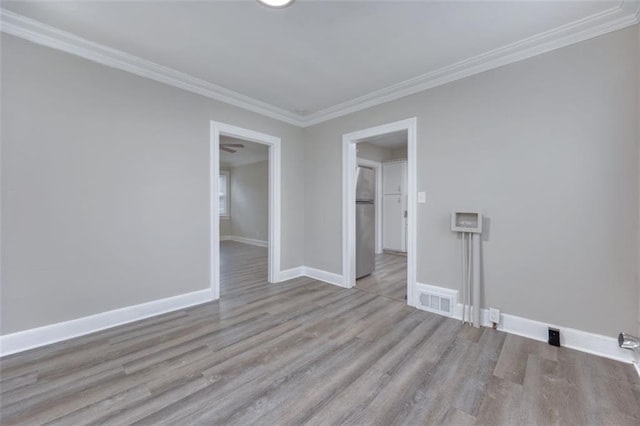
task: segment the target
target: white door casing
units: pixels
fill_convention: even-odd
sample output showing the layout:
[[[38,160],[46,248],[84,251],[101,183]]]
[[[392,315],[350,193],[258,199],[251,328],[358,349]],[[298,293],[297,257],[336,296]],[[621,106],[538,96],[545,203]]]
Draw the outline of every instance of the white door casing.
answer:
[[[407,305],[416,306],[417,289],[416,284],[416,215],[417,211],[416,192],[417,171],[416,166],[417,136],[417,120],[416,117],[345,134],[342,140],[343,156],[343,215],[342,260],[343,264],[342,273],[345,287],[352,288],[355,284],[355,179],[357,162],[356,145],[358,141],[371,137],[399,131],[406,130],[408,138],[407,185],[407,208],[408,212],[407,225]]]
[[[219,241],[220,237],[219,230],[219,198],[213,194],[219,194],[219,153],[220,135],[228,136],[266,145],[269,147],[269,197],[268,264],[268,281],[272,283],[280,281],[281,233],[281,138],[219,122],[210,121],[210,189],[209,193],[210,199],[210,285],[214,300],[220,299],[220,258]]]

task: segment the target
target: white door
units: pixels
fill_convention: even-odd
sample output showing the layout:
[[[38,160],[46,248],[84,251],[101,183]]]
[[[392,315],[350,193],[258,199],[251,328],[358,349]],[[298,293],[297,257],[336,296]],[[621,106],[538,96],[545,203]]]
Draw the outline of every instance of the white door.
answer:
[[[404,192],[405,185],[403,180],[406,180],[405,163],[403,162],[395,162],[391,163],[383,163],[383,195],[396,194],[400,194]]]
[[[383,195],[383,249],[398,251],[405,251],[406,244],[405,239],[406,233],[405,229],[404,208],[405,210],[404,196],[400,194],[396,195]]]

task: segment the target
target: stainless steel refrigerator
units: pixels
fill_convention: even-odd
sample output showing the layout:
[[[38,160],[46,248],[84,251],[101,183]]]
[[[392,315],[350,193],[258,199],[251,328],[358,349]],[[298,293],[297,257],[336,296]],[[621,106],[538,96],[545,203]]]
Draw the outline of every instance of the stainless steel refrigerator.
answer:
[[[375,199],[376,185],[375,172],[373,168],[359,166],[357,169],[356,180],[356,279],[371,274],[375,269]]]

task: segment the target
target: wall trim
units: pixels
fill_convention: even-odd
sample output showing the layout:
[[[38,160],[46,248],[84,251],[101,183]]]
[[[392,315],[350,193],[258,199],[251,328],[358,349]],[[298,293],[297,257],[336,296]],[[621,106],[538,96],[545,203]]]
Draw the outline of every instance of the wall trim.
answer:
[[[343,276],[341,275],[318,269],[306,266],[300,266],[285,270],[280,272],[279,281],[287,281],[295,278],[306,277],[310,278],[330,284],[345,288]]]
[[[269,146],[268,212],[269,216],[268,233],[268,282],[273,283],[279,281],[281,264],[281,169],[281,139],[267,134],[211,120],[210,125],[210,218],[210,285],[216,300],[220,295],[220,243],[219,197],[211,195],[219,193],[219,173],[220,169],[219,156],[219,146],[221,136],[229,136]],[[248,238],[240,242],[248,242]],[[260,240],[251,240],[255,242]]]
[[[248,238],[239,236],[228,235],[226,236],[221,236],[219,241],[233,241],[237,242],[251,245],[255,246],[268,248],[268,241]]]
[[[343,276],[341,275],[318,269],[305,266],[303,268],[303,275],[314,279],[345,288],[350,288],[345,285]]]
[[[560,328],[561,336],[561,345],[564,347],[630,364],[638,365],[634,360],[634,352],[618,347],[617,337],[611,337],[583,331],[550,323],[533,320],[509,314],[501,313],[497,330],[543,342],[548,342],[548,327]],[[448,288],[418,283],[420,287],[428,288],[437,293],[447,294],[457,298],[458,291]],[[492,327],[488,309],[481,309],[481,323],[483,327]],[[457,302],[452,318],[462,321],[463,304]],[[448,316],[433,311],[429,311],[444,316]]]
[[[552,327],[560,329],[561,339],[561,346],[568,348],[630,364],[634,361],[632,351],[619,348],[617,338],[597,334],[558,325],[525,318],[509,314],[501,314],[498,330],[543,342],[547,342],[548,338],[548,327]],[[489,319],[489,313],[488,309],[482,309],[481,316],[482,325],[488,327],[492,325]]]
[[[67,321],[35,328],[0,336],[0,358],[9,355],[52,344],[144,319],[216,300],[211,288],[143,303]],[[561,332],[561,343],[564,347],[630,364],[632,364],[640,376],[640,365],[635,361],[633,352],[618,347],[617,338],[605,336],[507,314],[501,314],[501,320],[497,330],[543,342],[547,341],[547,330],[549,326],[559,328]],[[304,266],[300,266],[279,272],[279,281],[285,281],[304,276],[345,288],[343,276],[319,269]],[[488,309],[481,309],[482,326],[491,327]],[[458,294],[456,290],[436,286],[428,285],[444,294]],[[462,305],[457,304],[453,318],[461,321]]]
[[[417,117],[410,118],[344,134],[342,139],[342,274],[345,288],[352,288],[355,284],[356,255],[355,192],[356,167],[357,163],[356,146],[358,142],[366,138],[404,130],[407,132],[407,208],[408,213],[407,224],[407,305],[415,307],[417,294],[416,285],[416,268],[417,240],[416,236],[417,222],[417,202],[416,198],[417,186]]]
[[[286,281],[304,276],[304,266],[300,266],[298,267],[292,268],[287,270],[281,271],[279,277],[279,282]]]
[[[163,83],[300,127],[306,127],[378,105],[473,75],[558,49],[636,24],[640,21],[640,4],[631,0],[621,0],[617,5],[595,14],[458,62],[416,77],[306,115],[302,115],[258,100],[196,77],[89,40],[10,11],[0,7],[0,31],[42,45],[76,55],[89,60]]]
[[[114,68],[185,90],[278,120],[294,125],[300,125],[298,115],[281,108],[277,107],[185,73],[92,41],[5,9],[0,7],[0,31],[42,45],[62,51]]]
[[[618,30],[637,24],[640,20],[640,4],[629,0],[621,0],[618,5],[595,14],[495,49],[387,87],[315,112],[301,118],[301,126],[306,127],[369,108],[477,74],[546,53]]]
[[[0,336],[0,356],[4,356],[55,343],[151,317],[215,300],[211,288],[197,291],[125,307],[59,323],[44,326]]]

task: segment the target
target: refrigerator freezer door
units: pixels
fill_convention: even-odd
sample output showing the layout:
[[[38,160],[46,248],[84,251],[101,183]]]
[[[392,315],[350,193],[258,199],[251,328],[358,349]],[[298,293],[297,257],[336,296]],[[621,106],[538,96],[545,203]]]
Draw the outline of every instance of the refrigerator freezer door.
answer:
[[[356,279],[370,274],[375,270],[375,205],[372,203],[356,203]]]
[[[375,172],[373,168],[359,166],[357,169],[356,180],[356,201],[373,201],[375,198]]]

